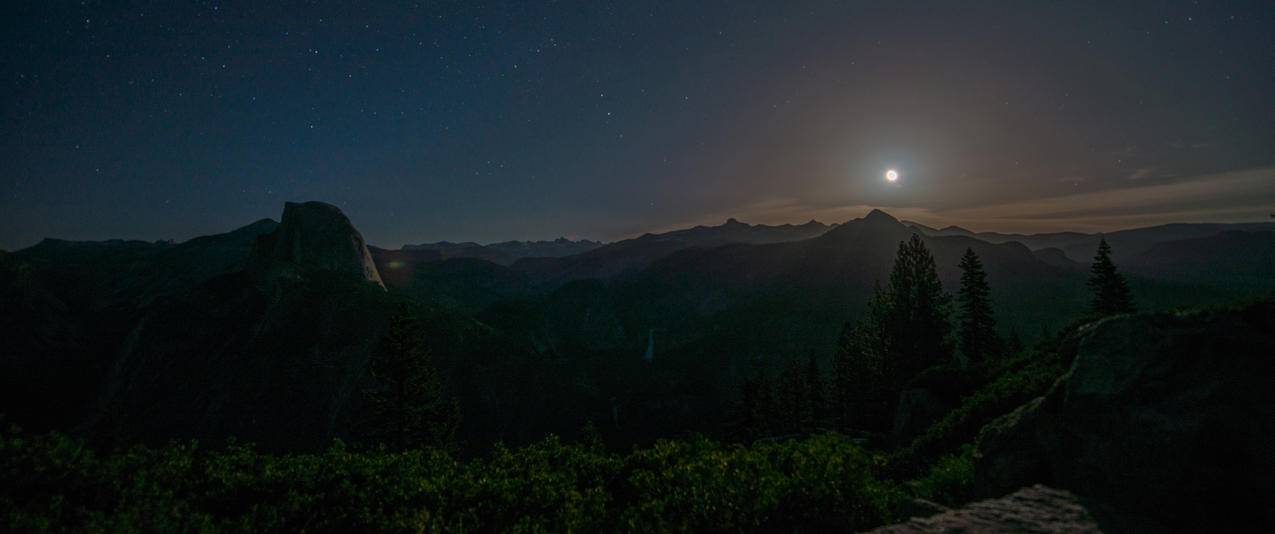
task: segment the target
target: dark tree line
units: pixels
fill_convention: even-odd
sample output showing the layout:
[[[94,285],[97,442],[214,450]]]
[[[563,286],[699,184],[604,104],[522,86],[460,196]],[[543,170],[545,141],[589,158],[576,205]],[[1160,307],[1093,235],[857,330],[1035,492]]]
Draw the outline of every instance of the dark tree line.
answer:
[[[829,415],[825,384],[817,362],[812,355],[803,366],[798,359],[789,359],[778,374],[778,379],[773,381],[759,362],[755,362],[752,376],[746,378],[742,386],[733,431],[737,438],[745,440],[777,436],[803,434],[827,428]]]
[[[832,359],[831,372],[825,385],[813,356],[804,374],[792,360],[782,372],[775,387],[761,370],[743,384],[736,422],[739,436],[750,438],[798,433],[829,427],[844,431],[856,430],[881,431],[890,428],[900,390],[923,370],[936,366],[955,365],[977,371],[1005,355],[1021,353],[1024,345],[1015,329],[1004,339],[998,334],[991,292],[982,260],[968,247],[960,261],[960,288],[955,300],[944,291],[938,275],[935,260],[919,236],[915,235],[900,244],[887,286],[876,289],[859,321],[845,324]],[[1103,239],[1100,244],[1088,285],[1094,292],[1094,311],[1100,314],[1128,313],[1134,310],[1131,292],[1110,258],[1111,248]],[[951,328],[954,311],[956,329]]]
[[[880,431],[890,428],[900,391],[921,372],[934,366],[955,365],[976,371],[1005,355],[1023,350],[1017,331],[1002,339],[997,331],[990,285],[980,257],[968,248],[960,260],[960,288],[955,298],[944,292],[934,258],[920,237],[915,235],[900,244],[886,286],[877,286],[860,320],[844,325],[826,378],[813,354],[804,362],[794,358],[787,361],[772,379],[762,363],[756,361],[752,375],[743,382],[734,423],[736,436],[744,439],[801,434],[826,429]],[[392,317],[386,333],[368,363],[369,382],[363,393],[363,410],[355,424],[358,437],[398,449],[421,447],[453,447],[460,418],[456,401],[448,396],[424,343],[424,327],[408,307],[402,307]],[[1112,260],[1110,245],[1101,240],[1088,283],[1094,294],[1093,309],[1098,314],[1130,313],[1134,308],[1131,292]]]

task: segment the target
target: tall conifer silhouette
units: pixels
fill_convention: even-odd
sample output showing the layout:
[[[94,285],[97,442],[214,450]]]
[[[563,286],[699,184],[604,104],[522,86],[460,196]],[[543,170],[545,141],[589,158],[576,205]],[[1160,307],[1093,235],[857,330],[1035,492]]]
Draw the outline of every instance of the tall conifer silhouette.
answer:
[[[1101,240],[1091,268],[1091,276],[1087,284],[1094,292],[1092,308],[1095,313],[1106,315],[1110,314],[1133,313],[1135,309],[1131,293],[1123,276],[1118,270],[1111,258],[1112,249],[1105,239]]]

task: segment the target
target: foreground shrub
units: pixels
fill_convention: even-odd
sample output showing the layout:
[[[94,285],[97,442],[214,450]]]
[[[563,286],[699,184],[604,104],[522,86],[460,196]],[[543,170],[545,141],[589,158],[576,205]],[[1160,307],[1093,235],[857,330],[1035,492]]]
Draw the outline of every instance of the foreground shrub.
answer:
[[[761,442],[750,447],[738,446],[724,447],[708,440],[666,441],[632,454],[627,461],[628,483],[635,498],[622,514],[621,528],[634,531],[715,531],[797,529],[814,531],[851,529],[880,524],[892,519],[902,495],[898,489],[871,478],[870,457],[841,436],[829,434],[782,442]]]
[[[974,448],[971,443],[961,447],[960,453],[944,456],[934,463],[923,477],[908,483],[908,487],[915,496],[951,507],[969,502],[973,497],[974,465],[973,456]]]
[[[827,435],[749,446],[729,446],[705,439],[666,441],[621,456],[595,446],[562,442],[552,437],[516,451],[497,446],[489,457],[462,462],[441,451],[354,450],[338,443],[320,454],[268,454],[240,444],[208,451],[193,442],[156,448],[140,447],[99,455],[76,440],[59,435],[27,436],[12,430],[0,436],[0,530],[127,532],[311,531],[330,532],[510,531],[514,532],[840,530],[863,529],[893,520],[904,494],[899,487],[872,478],[872,457],[841,436]]]

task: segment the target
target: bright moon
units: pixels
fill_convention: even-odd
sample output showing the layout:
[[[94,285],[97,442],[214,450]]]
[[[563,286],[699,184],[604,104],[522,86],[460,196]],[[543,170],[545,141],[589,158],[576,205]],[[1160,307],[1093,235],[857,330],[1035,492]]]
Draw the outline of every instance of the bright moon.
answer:
[[[898,172],[893,169],[889,169],[885,174],[886,180],[890,182],[894,182],[898,180],[899,176]]]

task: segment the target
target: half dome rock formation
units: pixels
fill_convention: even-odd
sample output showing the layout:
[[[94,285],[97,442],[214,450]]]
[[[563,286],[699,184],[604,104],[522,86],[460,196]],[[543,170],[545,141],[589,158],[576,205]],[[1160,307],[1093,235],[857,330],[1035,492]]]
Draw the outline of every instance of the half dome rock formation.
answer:
[[[300,203],[287,202],[278,229],[258,241],[256,253],[256,266],[271,276],[288,276],[307,271],[317,270],[349,273],[385,288],[384,284],[362,236],[340,209],[327,203],[312,201]]]
[[[391,310],[381,278],[362,237],[339,208],[319,202],[287,203],[279,225],[254,239],[245,269],[212,275],[153,301],[119,336],[103,377],[82,426],[88,434],[104,443],[161,442],[168,439],[195,439],[213,441],[232,435],[267,448],[297,450],[325,443],[350,431],[346,422],[357,406],[367,361],[388,322]]]

